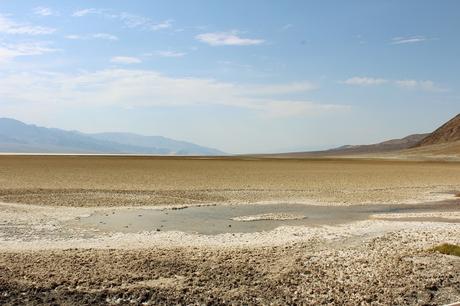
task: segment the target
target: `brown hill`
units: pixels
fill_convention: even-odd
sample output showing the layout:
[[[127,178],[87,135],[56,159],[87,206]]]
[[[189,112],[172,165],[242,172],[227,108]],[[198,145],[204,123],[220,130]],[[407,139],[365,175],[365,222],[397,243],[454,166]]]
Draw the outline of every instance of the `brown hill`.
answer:
[[[409,148],[419,143],[422,139],[426,138],[430,134],[413,134],[400,139],[394,139],[374,144],[364,145],[349,145],[321,152],[321,153],[344,154],[371,153],[375,153],[395,151]]]
[[[340,147],[322,151],[300,152],[285,153],[273,154],[266,154],[263,156],[272,157],[300,158],[307,157],[330,156],[336,156],[360,154],[378,153],[391,152],[406,149],[413,147],[423,139],[430,134],[415,134],[399,139],[394,139],[374,144],[364,145],[345,145]]]
[[[460,114],[459,114],[453,118],[433,132],[423,139],[416,145],[413,147],[420,147],[439,144],[454,142],[460,140]]]
[[[432,133],[422,134],[415,134],[399,139],[394,139],[374,144],[364,145],[347,145],[323,151],[298,152],[271,154],[256,155],[262,157],[291,158],[338,157],[358,157],[371,158],[375,157],[388,158],[431,158],[460,159],[460,113]]]

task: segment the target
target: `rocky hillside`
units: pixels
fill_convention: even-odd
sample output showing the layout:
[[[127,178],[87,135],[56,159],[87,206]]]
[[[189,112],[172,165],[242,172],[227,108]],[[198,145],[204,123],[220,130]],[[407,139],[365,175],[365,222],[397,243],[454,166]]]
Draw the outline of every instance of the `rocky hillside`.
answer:
[[[453,118],[433,132],[419,142],[415,147],[419,147],[440,144],[454,142],[460,140],[460,114],[459,114]]]
[[[375,153],[395,151],[405,149],[412,147],[428,136],[430,134],[413,134],[400,139],[394,139],[386,141],[380,143],[365,145],[348,145],[322,152],[324,153],[346,154],[367,153]]]

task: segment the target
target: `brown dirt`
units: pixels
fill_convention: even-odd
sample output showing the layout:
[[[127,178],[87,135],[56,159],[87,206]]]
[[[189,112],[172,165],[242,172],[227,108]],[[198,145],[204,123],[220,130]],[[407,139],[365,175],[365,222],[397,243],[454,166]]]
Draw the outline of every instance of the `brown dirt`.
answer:
[[[460,163],[330,159],[293,160],[228,158],[224,159],[208,159],[143,157],[33,156],[0,156],[0,201],[59,206],[122,206],[187,204],[208,203],[251,203],[265,201],[311,202],[352,204],[363,203],[402,203],[414,201],[426,201],[440,193],[460,189]]]

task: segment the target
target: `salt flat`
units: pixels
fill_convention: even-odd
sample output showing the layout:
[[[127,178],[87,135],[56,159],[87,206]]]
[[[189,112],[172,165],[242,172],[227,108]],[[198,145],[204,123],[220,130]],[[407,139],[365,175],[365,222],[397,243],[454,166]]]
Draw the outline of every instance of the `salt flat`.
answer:
[[[460,162],[428,162],[351,159],[315,159],[201,158],[93,156],[0,156],[0,303],[7,304],[19,299],[30,303],[85,304],[202,304],[208,301],[227,303],[237,300],[247,304],[359,304],[438,305],[460,300],[460,258],[429,251],[432,247],[442,243],[460,244],[459,201],[457,195],[460,190]],[[260,216],[241,223],[264,222],[286,222],[273,227],[254,226],[255,230],[239,232],[237,227],[214,234],[164,228],[134,228],[133,222],[151,209],[180,214],[191,207],[196,211],[209,206],[219,208],[252,205],[242,210],[241,217]],[[301,211],[307,218],[277,218],[297,211],[302,206],[317,207],[317,216],[331,208],[338,217],[326,223],[308,224],[308,211]],[[130,224],[105,229],[104,222],[128,215]],[[365,206],[365,214],[346,219],[346,211],[358,211]]]

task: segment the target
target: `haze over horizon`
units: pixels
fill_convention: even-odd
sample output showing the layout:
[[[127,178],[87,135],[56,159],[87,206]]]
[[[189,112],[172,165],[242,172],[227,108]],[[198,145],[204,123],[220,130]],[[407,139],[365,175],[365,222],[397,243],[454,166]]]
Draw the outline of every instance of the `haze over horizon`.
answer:
[[[43,0],[22,2],[3,0],[0,4],[0,117],[10,117],[32,124],[90,133],[120,131],[180,139],[219,149],[229,153],[279,152],[322,149],[348,144],[364,144],[431,131],[458,113],[460,104],[459,62],[460,42],[458,37],[460,1],[391,1],[379,2],[359,1],[336,2],[288,1],[283,2],[247,1],[216,2],[212,1],[133,1],[129,2],[91,1],[68,2]]]

